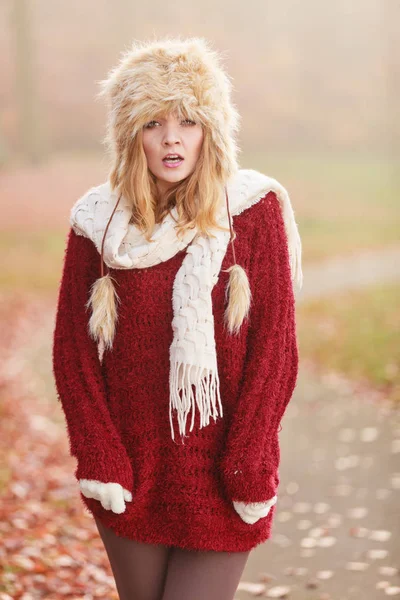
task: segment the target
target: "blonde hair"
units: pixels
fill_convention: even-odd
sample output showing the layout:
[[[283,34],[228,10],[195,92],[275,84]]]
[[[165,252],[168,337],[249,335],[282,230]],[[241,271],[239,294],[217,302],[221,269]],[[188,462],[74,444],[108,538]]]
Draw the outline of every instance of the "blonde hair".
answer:
[[[177,235],[183,235],[187,229],[197,227],[200,233],[214,237],[210,229],[229,231],[229,228],[220,226],[217,221],[217,213],[222,207],[220,202],[225,202],[224,189],[224,181],[225,175],[214,151],[211,134],[203,124],[203,140],[200,154],[193,172],[183,180],[171,186],[167,192],[161,196],[157,190],[156,179],[148,168],[146,156],[143,147],[143,127],[133,139],[125,139],[125,144],[121,143],[119,155],[115,155],[109,178],[112,188],[129,200],[132,206],[132,222],[136,225],[149,241],[156,223],[160,222],[175,204],[178,214]],[[178,108],[177,112],[184,118],[191,118],[181,114],[182,110]],[[152,118],[160,117],[159,113]]]

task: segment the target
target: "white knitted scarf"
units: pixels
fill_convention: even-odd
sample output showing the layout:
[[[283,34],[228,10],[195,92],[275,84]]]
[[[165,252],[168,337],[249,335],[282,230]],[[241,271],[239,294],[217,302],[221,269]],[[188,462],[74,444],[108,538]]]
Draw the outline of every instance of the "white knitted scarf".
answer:
[[[224,415],[220,396],[211,294],[213,288],[218,280],[221,267],[230,239],[229,222],[225,203],[219,214],[218,223],[227,228],[228,232],[214,231],[215,239],[198,234],[196,229],[188,230],[182,239],[177,237],[175,228],[177,216],[176,206],[154,230],[150,244],[130,220],[132,212],[129,203],[123,196],[110,222],[104,244],[104,262],[109,268],[118,269],[147,268],[169,259],[187,246],[187,252],[174,280],[172,301],[173,309],[173,339],[170,349],[170,407],[169,414],[172,437],[174,441],[173,410],[177,411],[180,435],[185,436],[187,417],[192,409],[191,432],[194,425],[196,405],[200,415],[200,428],[209,425],[211,415],[215,419]],[[301,242],[290,199],[285,188],[274,179],[254,170],[240,169],[227,184],[230,211],[232,218],[256,203],[271,190],[275,192],[280,202],[288,243],[292,279],[299,289],[302,284],[301,255]],[[70,222],[75,232],[91,239],[100,253],[104,231],[117,201],[117,195],[108,181],[88,190],[74,205],[71,211]]]

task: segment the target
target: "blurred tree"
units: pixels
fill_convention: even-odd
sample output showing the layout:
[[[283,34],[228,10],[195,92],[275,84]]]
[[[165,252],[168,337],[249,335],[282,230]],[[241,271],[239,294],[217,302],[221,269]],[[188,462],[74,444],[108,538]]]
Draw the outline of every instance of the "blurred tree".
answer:
[[[39,117],[38,102],[36,80],[33,64],[34,54],[34,46],[31,31],[31,8],[29,0],[14,0],[11,21],[11,26],[14,33],[15,47],[16,99],[18,115],[18,135],[19,149],[26,160],[35,164],[43,160],[43,129]]]
[[[399,107],[400,97],[400,58],[399,45],[400,23],[400,0],[386,0],[383,4],[382,10],[384,11],[384,31],[383,39],[386,43],[386,107],[387,111],[386,120],[386,146],[388,154],[388,158],[393,167],[392,172],[395,179],[396,188],[400,191],[400,174],[399,170],[400,162],[400,111]]]

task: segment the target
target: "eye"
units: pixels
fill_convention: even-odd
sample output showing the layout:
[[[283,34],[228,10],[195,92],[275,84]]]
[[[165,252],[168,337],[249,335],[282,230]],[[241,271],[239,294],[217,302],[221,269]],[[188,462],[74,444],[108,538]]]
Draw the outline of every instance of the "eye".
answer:
[[[151,121],[145,125],[145,128],[151,128],[154,126],[151,124],[158,123],[158,121],[153,120]]]
[[[151,120],[151,121],[147,123],[144,127],[145,128],[153,128],[155,123],[161,124],[159,122],[155,120]],[[186,125],[196,125],[196,122],[190,119],[185,119],[181,122]]]

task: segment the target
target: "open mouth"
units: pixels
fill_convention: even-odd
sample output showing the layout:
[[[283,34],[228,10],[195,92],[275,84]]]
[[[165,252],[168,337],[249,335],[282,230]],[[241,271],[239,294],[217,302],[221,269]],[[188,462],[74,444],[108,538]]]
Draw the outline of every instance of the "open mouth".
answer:
[[[182,156],[178,155],[174,155],[172,156],[166,156],[163,160],[163,162],[168,163],[172,163],[172,164],[183,161],[184,160]]]
[[[163,162],[166,167],[176,167],[183,163],[183,159],[184,160],[182,156],[177,154],[171,154],[163,158]]]

